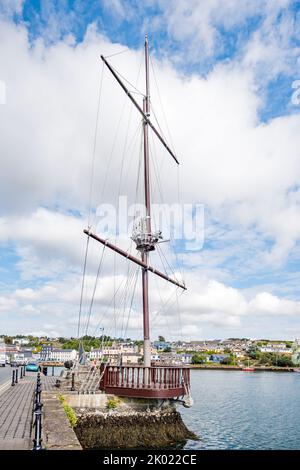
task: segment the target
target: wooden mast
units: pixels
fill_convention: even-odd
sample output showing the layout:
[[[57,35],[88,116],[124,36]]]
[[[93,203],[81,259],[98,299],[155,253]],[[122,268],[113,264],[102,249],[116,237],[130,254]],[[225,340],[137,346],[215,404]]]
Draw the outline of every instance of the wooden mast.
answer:
[[[155,246],[161,237],[161,232],[156,233],[152,233],[151,228],[151,212],[149,154],[149,140],[148,133],[150,127],[177,164],[179,164],[177,157],[153,124],[150,119],[150,94],[149,71],[149,55],[148,38],[146,34],[144,47],[145,53],[145,70],[146,92],[143,101],[143,108],[139,105],[122,81],[115,70],[107,61],[105,57],[101,55],[102,60],[115,78],[123,90],[143,117],[143,131],[144,171],[144,188],[145,210],[145,217],[141,225],[139,234],[134,239],[137,245],[137,250],[141,252],[141,259],[133,256],[111,243],[88,230],[84,230],[85,234],[101,243],[122,256],[141,266],[142,270],[142,286],[143,308],[143,328],[144,350],[144,367],[151,367],[151,350],[149,320],[149,298],[148,271],[153,273],[179,287],[186,290],[185,284],[178,281],[155,269],[149,265],[149,252],[155,250]]]
[[[143,350],[144,360],[144,367],[151,367],[151,348],[149,326],[149,303],[148,270],[143,268],[142,271],[142,286],[143,308],[143,326],[144,346]],[[149,237],[151,233],[151,211],[150,192],[149,155],[148,122],[144,118],[143,123],[144,151],[144,184],[145,200],[146,218],[145,223],[146,233]],[[150,118],[150,97],[149,74],[149,58],[148,39],[146,35],[145,40],[145,67],[146,89],[146,94],[143,101],[143,110],[147,117]],[[148,261],[149,255],[148,251],[142,251],[141,256],[143,262],[148,265]]]

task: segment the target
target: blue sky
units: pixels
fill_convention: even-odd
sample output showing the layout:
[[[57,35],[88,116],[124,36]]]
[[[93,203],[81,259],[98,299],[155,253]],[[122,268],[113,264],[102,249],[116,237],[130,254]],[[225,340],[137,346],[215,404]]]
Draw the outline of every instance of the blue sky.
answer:
[[[25,0],[21,13],[14,16],[15,23],[26,23],[31,41],[43,36],[48,44],[58,41],[70,34],[74,35],[77,44],[82,41],[87,29],[91,23],[95,24],[98,30],[109,38],[112,42],[124,44],[130,48],[139,49],[146,32],[151,37],[151,49],[158,56],[167,55],[172,58],[172,54],[181,56],[180,67],[186,74],[195,73],[205,75],[209,73],[216,64],[239,56],[242,49],[254,33],[260,29],[266,17],[264,9],[258,9],[231,28],[218,24],[218,47],[212,54],[201,56],[201,42],[199,42],[199,54],[195,58],[186,53],[184,41],[175,40],[168,32],[162,19],[164,2],[154,1],[147,2],[131,1],[110,1],[93,0],[86,2],[79,0],[65,0],[61,1],[47,0],[42,1],[32,0]],[[291,81],[296,70],[296,64],[287,74],[280,73],[266,83],[261,83],[264,102],[260,111],[260,116],[263,121],[295,111],[290,105]],[[280,9],[275,19],[278,25],[284,14],[288,13],[295,24],[299,23],[300,1],[291,1],[287,9]],[[290,32],[289,40],[291,47],[300,47],[299,26],[298,25],[298,30]],[[193,10],[191,1],[191,15]]]
[[[0,329],[4,332],[16,332],[16,324],[24,330],[60,334],[76,330],[78,299],[75,293],[80,277],[83,243],[80,233],[85,221],[86,182],[90,171],[86,165],[92,144],[100,53],[115,53],[127,47],[130,54],[128,61],[118,57],[111,60],[128,78],[136,70],[145,33],[149,35],[152,56],[167,100],[172,101],[167,108],[178,148],[184,159],[182,171],[184,201],[205,204],[205,247],[196,254],[181,251],[192,293],[182,308],[183,336],[224,337],[231,335],[289,337],[300,335],[300,303],[298,286],[300,229],[299,224],[299,106],[293,102],[293,82],[300,79],[300,2],[287,0],[230,2],[199,0],[148,0],[144,2],[124,0],[58,1],[17,0],[0,4],[0,31],[3,50],[0,77],[6,84],[8,100],[6,105],[1,105],[3,135],[1,153],[5,159],[1,197],[1,210]],[[64,238],[70,226],[75,249]],[[109,286],[112,280],[108,262],[105,276]],[[99,293],[99,303],[108,301],[103,293]],[[138,318],[140,305],[136,302],[134,318]],[[139,334],[133,327],[130,332],[134,337]],[[116,182],[113,178],[107,194]],[[48,239],[44,233],[44,227],[48,227]],[[109,93],[112,86],[105,81]]]

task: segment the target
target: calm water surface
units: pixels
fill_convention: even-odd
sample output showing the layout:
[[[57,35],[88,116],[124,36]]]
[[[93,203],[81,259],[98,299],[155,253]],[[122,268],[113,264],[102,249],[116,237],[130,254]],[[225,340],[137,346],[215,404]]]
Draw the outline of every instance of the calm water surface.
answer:
[[[194,403],[191,409],[178,408],[188,428],[194,431],[200,438],[199,442],[189,441],[185,444],[185,449],[300,449],[300,373],[224,371],[214,371],[192,370],[191,375],[191,386]]]

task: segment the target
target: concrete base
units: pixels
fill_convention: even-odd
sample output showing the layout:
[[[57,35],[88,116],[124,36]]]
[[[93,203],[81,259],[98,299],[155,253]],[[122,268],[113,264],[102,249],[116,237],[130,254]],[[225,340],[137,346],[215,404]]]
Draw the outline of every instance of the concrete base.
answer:
[[[59,398],[57,393],[49,392],[43,392],[42,396],[43,408],[43,443],[42,441],[43,447],[47,450],[83,450],[73,429],[70,424]]]

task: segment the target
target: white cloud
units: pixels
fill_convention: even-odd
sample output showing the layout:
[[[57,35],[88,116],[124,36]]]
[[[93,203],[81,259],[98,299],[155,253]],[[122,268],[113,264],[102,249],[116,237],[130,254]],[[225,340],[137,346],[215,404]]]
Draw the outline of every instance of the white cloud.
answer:
[[[86,209],[88,200],[91,158],[100,70],[99,55],[117,52],[125,46],[113,44],[90,28],[83,42],[75,46],[67,39],[47,47],[39,39],[30,46],[25,26],[2,22],[0,29],[0,54],[4,80],[7,84],[7,104],[0,109],[2,167],[0,175],[0,240],[3,244],[12,243],[20,259],[15,266],[19,271],[24,284],[13,292],[5,292],[0,309],[24,316],[37,313],[46,319],[54,316],[61,331],[65,331],[65,318],[70,318],[75,329],[80,291],[80,276],[85,245],[82,230],[86,224]],[[209,209],[212,220],[229,226],[236,241],[248,239],[248,247],[253,241],[257,249],[250,269],[254,275],[257,264],[281,266],[300,238],[299,209],[300,153],[299,115],[278,118],[266,124],[259,123],[258,114],[261,105],[252,68],[254,62],[265,61],[264,54],[254,50],[258,43],[249,44],[244,62],[229,62],[215,67],[205,79],[194,75],[187,77],[176,72],[169,63],[153,61],[178,155],[182,163],[183,201],[204,202]],[[205,261],[202,275],[202,255],[185,256],[192,275],[188,275],[189,292],[182,298],[182,331],[201,333],[205,325],[237,328],[256,311],[266,315],[282,312],[292,316],[298,312],[298,303],[263,292],[248,300],[240,291],[229,286],[233,273],[221,267],[234,253],[234,247],[229,250],[223,247],[215,251],[214,260]],[[118,176],[127,130],[115,131],[126,98],[106,73],[104,79],[100,118],[99,140],[96,155],[94,204],[105,201],[113,202],[119,185]],[[159,151],[156,144],[158,165],[166,194],[171,202],[175,197],[176,169],[167,155]],[[186,15],[188,7],[184,1],[169,20],[172,32],[182,15],[187,17],[176,34],[189,39],[200,15],[200,5],[196,5],[194,15]],[[221,2],[202,4],[206,23],[200,24],[198,38],[206,35],[208,51],[217,44],[216,25],[211,21]],[[141,59],[139,51],[131,51],[112,59],[116,67],[134,83]],[[137,162],[136,146],[128,149],[121,190],[134,193]],[[235,14],[221,20],[222,8],[214,21],[229,27],[238,23],[258,7],[258,3],[246,2],[243,9],[236,8],[236,2],[230,2],[229,9]],[[113,292],[112,264],[107,257],[104,264],[104,277],[96,303],[106,305]],[[129,327],[134,332],[140,325],[140,307],[137,303]],[[133,109],[128,140],[132,139],[140,120]],[[121,116],[121,128],[126,128],[131,107],[129,102]],[[221,245],[228,242],[228,233],[226,228],[214,235]],[[275,242],[266,254],[258,241],[258,237]],[[151,101],[160,119],[157,94],[153,85]],[[28,286],[25,282],[49,277],[42,286]],[[100,250],[95,248],[91,263],[94,270],[99,259]],[[101,193],[109,159],[111,161],[105,191]],[[89,271],[88,290],[92,290],[93,278]],[[69,209],[81,211],[79,216],[70,215]],[[256,230],[252,238],[247,234],[250,229]],[[117,133],[116,144],[112,152],[112,142]],[[172,324],[170,313],[165,318]],[[277,2],[278,9],[285,4]],[[153,197],[158,197],[157,188]]]
[[[276,296],[271,294],[267,292],[262,292],[257,294],[253,300],[249,304],[249,311],[254,314],[280,315],[300,315],[300,302],[286,299],[281,299]]]
[[[182,0],[179,2],[175,0],[154,0],[153,3],[159,6],[161,14],[156,18],[157,26],[155,27],[165,28],[172,39],[177,41],[185,46],[185,55],[187,59],[196,62],[203,60],[204,57],[211,56],[223,52],[224,40],[220,32],[221,29],[226,32],[230,32],[236,28],[247,27],[247,21],[252,18],[254,21],[259,15],[263,23],[276,28],[277,16],[289,6],[291,2],[290,0],[277,0],[270,2],[267,0],[245,0],[242,2],[238,0],[228,0],[225,2],[221,0]]]

